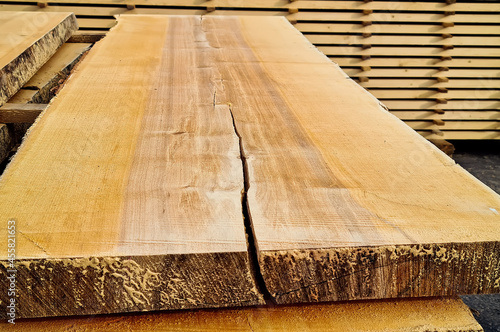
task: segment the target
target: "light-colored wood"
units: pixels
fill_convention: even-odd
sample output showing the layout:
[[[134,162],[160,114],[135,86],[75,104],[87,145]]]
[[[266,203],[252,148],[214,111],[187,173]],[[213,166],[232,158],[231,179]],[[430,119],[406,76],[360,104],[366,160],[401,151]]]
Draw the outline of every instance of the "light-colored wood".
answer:
[[[435,136],[432,132],[426,131],[418,131],[419,134],[428,139],[436,139],[434,138],[449,140],[496,140],[500,139],[500,131],[445,131],[443,136]]]
[[[500,80],[488,79],[451,79],[447,82],[439,82],[434,78],[422,78],[402,79],[372,78],[370,81],[361,83],[362,86],[368,88],[436,88],[440,87],[449,88],[454,88],[484,89],[500,89]]]
[[[364,21],[379,22],[386,22],[417,23],[439,22],[464,23],[498,23],[498,14],[491,13],[478,15],[463,14],[459,14],[448,16],[438,13],[397,13],[392,12],[388,13],[380,13],[376,12],[365,16],[362,12],[336,12],[333,14],[325,11],[309,12],[302,11],[295,14],[287,15],[288,20],[308,21],[349,22],[360,22]]]
[[[61,47],[33,77],[24,85],[23,89],[36,90],[37,92],[29,102],[42,103],[48,103],[54,96],[57,90],[65,80],[73,68],[87,51],[90,49],[91,44],[87,43],[64,43]]]
[[[463,47],[448,50],[444,50],[440,47],[432,47],[428,46],[424,47],[402,47],[380,46],[374,46],[369,49],[362,49],[362,47],[348,46],[318,46],[318,49],[327,55],[335,56],[344,55],[351,56],[355,54],[359,56],[363,55],[382,56],[415,56],[438,57],[442,56],[461,57],[492,57],[496,58],[500,57],[500,48]]]
[[[344,70],[349,76],[354,77],[366,76],[369,77],[381,77],[379,78],[388,77],[394,78],[403,77],[411,77],[415,78],[426,77],[433,77],[444,76],[448,78],[463,78],[486,79],[500,79],[500,71],[497,69],[479,69],[475,68],[467,69],[450,69],[447,71],[440,71],[439,68],[414,69],[410,68],[374,68],[367,72],[364,71],[360,68],[344,68]]]
[[[376,33],[395,34],[416,35],[440,34],[481,35],[497,35],[496,29],[486,25],[457,25],[453,27],[446,28],[439,24],[434,24],[430,22],[427,24],[420,24],[416,25],[408,24],[385,24],[376,22],[377,24],[369,26],[363,26],[362,24],[342,23],[298,23],[294,25],[299,31],[312,33],[317,32],[344,33],[348,32],[353,33]]]
[[[125,0],[120,2],[120,4],[130,5],[155,6],[174,6],[207,7],[208,2],[211,7],[222,7],[245,8],[251,9],[256,8],[264,8],[268,9],[281,8],[316,9],[356,10],[360,11],[365,10],[416,11],[451,11],[497,12],[500,11],[500,6],[495,3],[457,3],[449,5],[442,3],[411,2],[407,3],[401,2],[379,1],[368,3],[361,1],[295,1],[291,3],[289,0],[273,0],[275,1],[261,0],[242,1],[224,0],[201,1],[195,0],[157,0],[153,1],[143,0]],[[75,4],[115,5],[118,3],[112,0],[63,0],[56,3]],[[19,0],[20,3],[32,1],[26,0]]]
[[[496,130],[500,130],[500,121],[444,121],[444,125],[438,128],[443,131],[450,130],[490,130],[488,131]],[[438,127],[431,121],[408,121],[405,123],[415,130],[430,130]]]
[[[397,46],[410,45],[416,46],[441,45],[447,45],[451,43],[456,46],[500,46],[500,36],[477,36],[473,38],[469,36],[458,36],[444,39],[440,36],[397,36],[373,35],[367,39],[360,35],[342,35],[308,34],[306,36],[309,41],[314,44],[358,45],[369,42],[373,45],[393,45]]]
[[[391,113],[397,117],[402,120],[420,120],[418,119],[427,120],[437,119],[448,120],[500,120],[500,111],[496,110],[495,111],[489,110],[462,111],[446,110],[443,114],[439,114],[431,110],[418,110],[404,111],[392,110]]]
[[[390,301],[375,301],[323,304],[296,306],[279,306],[256,308],[208,310],[143,314],[110,317],[102,316],[41,320],[37,319],[16,322],[16,328],[28,332],[51,332],[64,331],[77,327],[79,331],[169,331],[244,332],[288,332],[292,331],[315,332],[336,331],[340,332],[351,331],[379,332],[392,331],[421,331],[478,332],[483,330],[476,321],[467,306],[458,298],[448,298],[442,299],[432,298],[430,299],[410,299]]]
[[[20,13],[0,12],[0,106],[16,93],[22,86],[56,51],[70,36],[77,28],[75,16],[70,13],[38,13],[26,12]]]
[[[369,92],[379,99],[433,99],[440,98],[463,99],[489,99],[496,100],[500,99],[500,91],[498,90],[479,89],[471,90],[457,90],[459,89],[447,90],[447,93],[440,92],[436,89],[425,89],[427,90],[419,89],[370,89]]]
[[[438,103],[437,101],[429,100],[420,100],[416,99],[414,100],[384,100],[383,103],[391,110],[422,110],[439,108],[445,110],[473,110],[477,109],[486,110],[500,110],[500,100],[451,100],[446,103]]]
[[[0,180],[0,219],[16,221],[16,237],[17,279],[25,281],[17,285],[18,298],[17,317],[31,317],[172,309],[252,305],[262,303],[251,274],[242,211],[243,176],[238,137],[234,130],[231,113],[227,105],[214,105],[214,92],[220,92],[221,80],[212,58],[205,54],[208,44],[200,33],[196,41],[192,36],[193,27],[201,32],[200,17],[177,18],[121,15],[121,24],[94,46],[35,125]],[[6,246],[7,232],[6,228],[0,230],[0,243]],[[5,270],[0,270],[1,288],[6,287]],[[2,252],[1,263],[7,265],[7,252]],[[3,304],[7,299],[5,293],[0,295]]]
[[[44,111],[48,104],[15,104],[7,103],[0,107],[0,123],[33,123],[39,115],[40,113]]]
[[[282,19],[240,17],[225,20],[205,17],[202,21],[210,46],[215,58],[224,86],[223,95],[217,94],[217,104],[230,106],[241,144],[245,164],[247,203],[257,247],[260,270],[268,291],[277,303],[322,301],[373,298],[411,297],[499,291],[500,231],[500,196],[466,172],[440,151],[388,112],[374,97],[358,86]]]

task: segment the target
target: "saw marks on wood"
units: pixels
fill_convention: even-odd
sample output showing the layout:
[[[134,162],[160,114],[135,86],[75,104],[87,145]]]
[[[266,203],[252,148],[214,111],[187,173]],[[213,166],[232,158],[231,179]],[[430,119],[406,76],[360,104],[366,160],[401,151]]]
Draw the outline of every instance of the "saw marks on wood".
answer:
[[[335,331],[341,332],[348,331],[380,332],[385,331],[411,331],[415,332],[432,331],[449,331],[478,332],[483,330],[476,321],[467,306],[458,298],[432,299],[410,299],[390,301],[374,301],[274,307],[208,310],[129,315],[125,316],[65,318],[45,320],[36,319],[16,322],[16,326],[27,332],[64,331],[77,325],[79,331],[152,331],[214,331],[281,332],[297,331],[312,332]]]
[[[457,293],[481,293],[498,292],[500,288],[499,249],[500,197],[465,171],[392,115],[372,96],[351,80],[284,20],[246,17],[226,19],[203,17],[202,26],[215,53],[226,92],[218,103],[229,104],[242,142],[242,153],[246,162],[248,186],[248,204],[258,251],[260,268],[268,289],[278,303],[396,297],[449,295]]]
[[[4,103],[20,89],[72,34],[78,27],[74,14],[70,13],[1,12],[0,13],[0,106]]]
[[[221,82],[213,61],[204,53],[209,47],[203,37],[194,35],[191,19],[177,20],[173,26],[167,17],[122,17],[120,23],[105,39],[95,45],[36,124],[0,181],[0,220],[15,219],[17,229],[17,244],[19,305],[17,315],[25,317],[104,313],[149,310],[250,305],[262,302],[253,282],[249,266],[241,202],[243,179],[238,140],[228,106],[214,105],[215,91]],[[2,230],[4,243],[7,239],[6,230]]]

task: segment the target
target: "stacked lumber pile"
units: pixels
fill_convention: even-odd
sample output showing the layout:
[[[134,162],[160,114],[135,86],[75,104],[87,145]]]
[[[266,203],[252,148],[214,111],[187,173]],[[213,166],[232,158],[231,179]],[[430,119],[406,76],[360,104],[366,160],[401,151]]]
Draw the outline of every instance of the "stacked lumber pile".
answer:
[[[75,13],[81,28],[91,35],[108,30],[116,23],[114,15],[128,14],[209,15],[234,15],[284,16],[314,44],[388,107],[390,111],[428,139],[500,139],[500,77],[498,73],[500,66],[500,3],[488,1],[458,2],[453,0],[409,1],[301,0],[297,1],[279,0],[275,1],[259,0],[238,1],[224,0],[201,1],[195,0],[124,0],[119,2],[112,0],[74,0],[42,1],[35,4],[29,0],[0,1],[0,11],[70,11]]]
[[[207,330],[234,329],[242,324],[255,331],[263,328],[320,330],[332,324],[355,326],[360,330],[403,329],[481,331],[456,295],[500,292],[500,196],[477,180],[385,109],[379,101],[353,81],[282,18],[122,15],[113,31],[94,46],[37,121],[0,180],[0,218],[14,225],[15,261],[5,252],[0,254],[0,288],[9,289],[15,274],[15,296],[0,293],[1,304],[14,303],[16,318],[103,314],[145,311],[256,306],[268,303],[308,305],[222,310],[128,317],[24,322],[26,329],[62,329],[71,324],[85,324],[89,330],[104,325],[111,329],[180,326],[180,331],[200,322]],[[7,248],[11,233],[6,228],[0,229],[0,245]],[[311,305],[313,302],[366,300],[362,302]],[[373,324],[373,316],[384,314],[380,325]],[[9,318],[5,310],[0,317]]]

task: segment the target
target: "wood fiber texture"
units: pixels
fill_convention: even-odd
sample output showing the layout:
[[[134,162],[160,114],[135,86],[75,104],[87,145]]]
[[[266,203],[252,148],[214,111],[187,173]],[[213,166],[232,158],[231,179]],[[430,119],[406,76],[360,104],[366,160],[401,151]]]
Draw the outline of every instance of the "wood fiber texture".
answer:
[[[21,316],[35,316],[262,304],[252,277],[242,214],[254,233],[249,248],[256,251],[260,272],[270,296],[279,303],[350,300],[498,292],[500,288],[499,249],[500,197],[386,110],[384,105],[348,77],[283,18],[259,17],[152,16],[122,15],[116,27],[94,47],[37,123],[0,182],[0,219],[16,219],[20,275],[42,281],[36,286],[49,292],[34,291],[30,281],[21,290]],[[66,304],[57,310],[48,302],[56,298]],[[187,283],[196,295],[184,292]],[[53,278],[47,271],[60,271]],[[184,275],[171,277],[175,271]]]

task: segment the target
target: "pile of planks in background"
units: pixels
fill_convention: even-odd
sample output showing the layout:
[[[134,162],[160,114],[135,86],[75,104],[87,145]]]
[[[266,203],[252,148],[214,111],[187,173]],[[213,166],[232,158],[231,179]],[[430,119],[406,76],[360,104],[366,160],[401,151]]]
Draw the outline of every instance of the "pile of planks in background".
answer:
[[[491,1],[457,2],[453,0],[417,1],[402,1],[274,0],[249,0],[243,1],[217,0],[211,1],[185,0],[77,0],[41,1],[37,5],[29,0],[0,1],[0,11],[36,11],[45,12],[70,11],[75,13],[81,28],[90,33],[105,32],[116,23],[113,15],[126,14],[212,15],[231,15],[284,16],[315,45],[380,100],[397,116],[428,139],[500,139],[499,89],[500,47],[500,3]]]
[[[119,313],[141,311],[268,305],[260,308],[184,312],[160,315],[22,322],[26,329],[53,330],[77,323],[92,328],[105,324],[118,328],[190,328],[198,323],[214,330],[237,328],[288,330],[320,330],[336,325],[336,329],[380,330],[409,328],[476,331],[481,329],[455,294],[499,292],[500,286],[499,221],[500,197],[411,130],[317,50],[284,19],[265,17],[186,17],[123,15],[114,29],[90,51],[32,129],[0,181],[0,219],[16,221],[17,318]],[[75,24],[62,28],[65,21],[75,22],[73,15],[39,13],[52,22],[25,42],[29,45],[61,28],[65,37],[39,54],[52,54],[76,28]],[[6,93],[5,101],[30,80],[42,96],[45,79],[23,78]],[[8,257],[1,253],[0,285],[6,290]],[[15,47],[2,60],[23,57]],[[7,229],[0,230],[0,243],[7,247]],[[89,45],[81,45],[69,58],[76,59]],[[312,302],[370,300],[365,302],[318,304]],[[20,116],[7,107],[0,111],[1,116]],[[36,13],[14,14],[9,20],[15,21]],[[415,299],[415,297],[451,296],[445,299]],[[1,293],[2,304],[9,303],[8,293]],[[2,61],[2,68],[16,62]],[[372,322],[377,315],[381,325]]]

